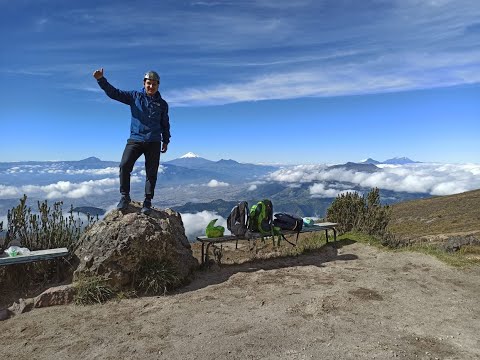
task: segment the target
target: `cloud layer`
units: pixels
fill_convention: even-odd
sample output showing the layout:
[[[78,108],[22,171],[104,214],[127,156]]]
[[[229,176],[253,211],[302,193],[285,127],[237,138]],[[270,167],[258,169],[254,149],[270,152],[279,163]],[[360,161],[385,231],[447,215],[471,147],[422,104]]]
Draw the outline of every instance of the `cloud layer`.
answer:
[[[281,169],[269,175],[269,180],[291,183],[300,183],[319,182],[310,187],[310,193],[315,196],[331,197],[348,190],[343,184],[325,186],[324,182],[344,182],[368,188],[377,187],[383,189],[413,193],[427,193],[433,195],[450,195],[480,188],[480,165],[474,164],[439,164],[419,163],[421,164],[395,165],[382,165],[383,170],[373,173],[349,171],[341,168],[331,169],[324,165],[302,165]]]
[[[287,183],[293,186],[302,183],[312,183],[309,189],[311,195],[315,197],[334,197],[343,192],[351,191],[352,186],[359,186],[367,188],[377,187],[383,189],[413,193],[425,193],[433,195],[448,195],[480,188],[480,164],[450,164],[417,163],[404,165],[379,165],[381,169],[374,173],[348,171],[342,168],[329,169],[327,165],[302,165],[286,167],[272,173],[261,182],[252,182],[247,190],[252,191],[256,190],[261,183],[272,181]],[[5,184],[0,184],[0,199],[7,199],[18,198],[26,194],[30,197],[48,199],[58,199],[65,198],[76,199],[92,196],[99,196],[118,191],[118,177],[94,178],[103,174],[118,173],[118,169],[113,168],[78,170],[55,170],[48,166],[43,167],[39,165],[33,168],[13,166],[0,172],[4,179],[14,179]],[[34,179],[31,175],[50,173],[53,179],[57,176],[68,174],[70,180],[55,181],[44,185],[35,184],[15,185],[15,181],[19,183]],[[218,188],[229,187],[228,183],[213,179],[208,183],[202,185],[212,188]],[[139,183],[145,180],[139,171],[140,176],[134,174],[131,179],[132,183]],[[75,180],[75,176],[84,178],[89,175],[94,179],[82,181]],[[194,195],[196,190],[192,190]]]
[[[3,185],[0,184],[0,199],[18,198],[26,194],[30,197],[36,198],[53,199],[60,199],[64,198],[77,199],[94,195],[99,196],[105,195],[107,192],[118,191],[118,186],[119,182],[118,178],[104,178],[104,179],[84,181],[78,183],[67,181],[60,181],[47,185],[25,185],[21,186]],[[137,183],[143,181],[138,177],[134,176],[130,179],[132,183]]]

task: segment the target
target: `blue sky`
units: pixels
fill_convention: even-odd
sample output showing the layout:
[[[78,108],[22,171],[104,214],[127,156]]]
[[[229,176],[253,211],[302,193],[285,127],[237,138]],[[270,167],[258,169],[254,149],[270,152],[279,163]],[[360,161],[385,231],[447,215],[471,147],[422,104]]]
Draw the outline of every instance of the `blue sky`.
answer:
[[[231,158],[243,162],[300,163],[339,163],[372,157],[380,161],[396,156],[406,156],[419,161],[449,163],[480,163],[478,140],[480,133],[480,3],[476,0],[340,0],[174,1],[110,1],[0,0],[0,30],[3,48],[0,57],[1,121],[0,161],[41,160],[78,160],[92,155],[107,160],[119,160],[129,133],[129,107],[109,99],[101,92],[92,76],[94,70],[103,66],[107,79],[116,87],[126,90],[141,89],[143,72],[155,69],[161,74],[160,92],[170,105],[172,137],[168,153],[162,158],[167,161],[190,151],[212,160]]]

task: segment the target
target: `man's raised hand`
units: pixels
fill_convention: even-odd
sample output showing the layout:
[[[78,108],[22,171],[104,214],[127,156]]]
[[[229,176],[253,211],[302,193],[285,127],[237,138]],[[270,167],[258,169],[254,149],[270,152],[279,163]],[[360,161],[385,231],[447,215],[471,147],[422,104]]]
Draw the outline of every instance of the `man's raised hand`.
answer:
[[[94,78],[98,80],[99,79],[103,77],[104,70],[102,67],[101,69],[95,70],[93,74]]]

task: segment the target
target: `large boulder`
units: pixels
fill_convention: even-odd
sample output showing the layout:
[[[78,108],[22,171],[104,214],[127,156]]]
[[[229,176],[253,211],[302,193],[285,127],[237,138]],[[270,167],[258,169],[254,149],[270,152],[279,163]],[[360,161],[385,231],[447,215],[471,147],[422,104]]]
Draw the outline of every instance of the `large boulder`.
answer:
[[[198,261],[193,257],[190,244],[187,239],[180,214],[170,209],[162,211],[154,209],[148,216],[140,213],[141,203],[132,202],[126,210],[114,210],[107,214],[103,220],[95,224],[82,235],[79,246],[75,253],[79,260],[79,264],[74,274],[74,280],[82,276],[98,275],[106,278],[111,286],[117,289],[123,289],[132,288],[135,276],[144,261],[160,260],[167,263],[173,267],[180,282],[185,282],[198,265]]]

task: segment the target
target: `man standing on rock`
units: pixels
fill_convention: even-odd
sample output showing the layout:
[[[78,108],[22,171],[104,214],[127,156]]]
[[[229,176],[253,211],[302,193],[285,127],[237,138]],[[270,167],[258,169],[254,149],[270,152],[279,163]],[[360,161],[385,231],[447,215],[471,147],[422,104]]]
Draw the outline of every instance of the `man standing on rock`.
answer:
[[[104,70],[102,68],[93,72],[94,78],[109,97],[130,106],[131,112],[131,118],[130,137],[127,141],[120,164],[120,187],[121,199],[117,206],[118,209],[126,209],[131,200],[130,195],[130,175],[137,159],[143,154],[145,158],[146,181],[145,186],[145,198],[141,212],[148,215],[151,211],[151,201],[154,195],[160,157],[160,152],[166,153],[170,137],[170,127],[167,102],[163,99],[158,91],[160,80],[158,73],[154,71],[147,72],[144,76],[143,82],[144,86],[141,91],[123,91],[112,86],[104,76]]]

